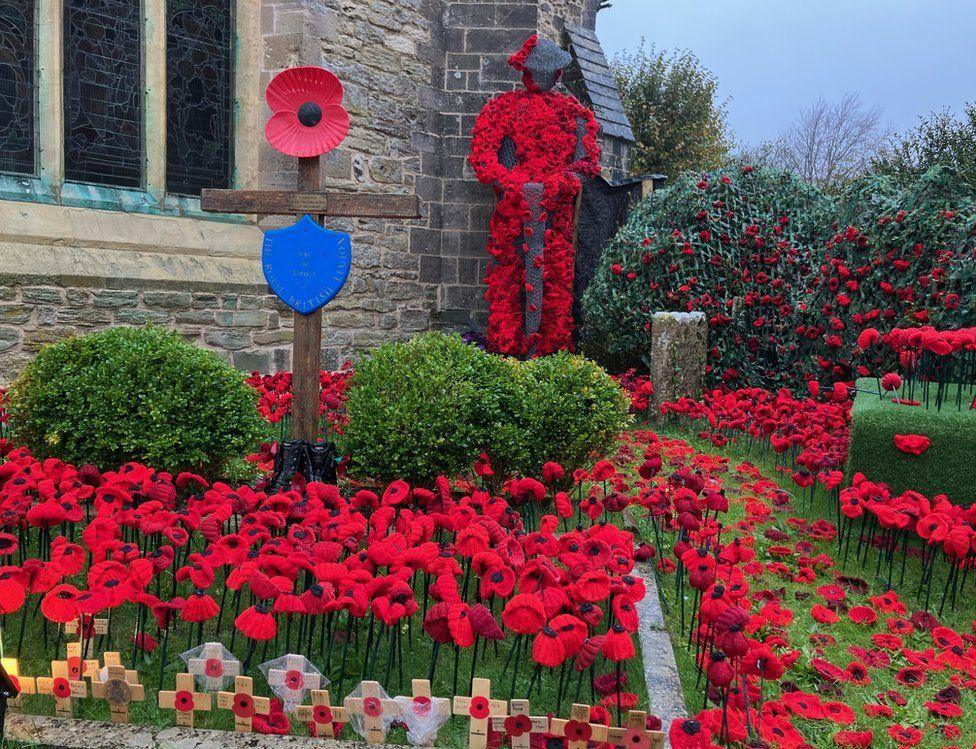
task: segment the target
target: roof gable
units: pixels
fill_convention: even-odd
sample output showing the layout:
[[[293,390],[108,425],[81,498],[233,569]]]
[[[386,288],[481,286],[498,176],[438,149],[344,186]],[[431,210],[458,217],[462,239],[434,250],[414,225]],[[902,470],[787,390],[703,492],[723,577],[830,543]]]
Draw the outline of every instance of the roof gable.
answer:
[[[574,64],[565,84],[592,108],[604,134],[635,143],[635,136],[619,95],[617,85],[602,47],[594,31],[568,22],[565,27],[566,39]]]

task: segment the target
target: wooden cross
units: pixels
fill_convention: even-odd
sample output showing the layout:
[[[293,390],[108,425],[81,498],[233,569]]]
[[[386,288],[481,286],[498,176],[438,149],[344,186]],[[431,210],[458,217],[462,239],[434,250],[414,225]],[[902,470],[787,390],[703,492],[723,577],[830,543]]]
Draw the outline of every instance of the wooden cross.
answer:
[[[453,714],[469,716],[469,749],[484,749],[487,745],[489,718],[505,716],[508,710],[508,702],[490,698],[491,683],[489,679],[481,678],[472,679],[471,697],[454,696],[453,705]]]
[[[66,662],[69,669],[69,677],[72,679],[79,679],[87,678],[92,681],[97,680],[100,666],[97,659],[81,657],[82,646],[80,642],[71,642],[66,644],[67,657]]]
[[[133,702],[140,702],[145,700],[145,687],[138,683],[138,673],[133,670],[127,670],[120,664],[106,665],[106,680],[92,682],[92,696],[97,699],[104,699],[109,705],[111,721],[115,723],[130,723],[129,705]],[[106,659],[111,654],[106,653]]]
[[[609,728],[608,733],[607,743],[627,749],[664,749],[665,743],[665,733],[657,731],[650,731],[646,729],[647,712],[631,710],[627,714],[627,720],[625,726],[618,728]]]
[[[81,677],[71,678],[68,661],[53,661],[51,667],[51,677],[37,677],[36,681],[37,693],[45,695],[50,695],[54,696],[56,716],[64,718],[72,718],[73,700],[87,697],[88,691],[86,682]]]
[[[229,709],[234,713],[235,732],[251,733],[253,717],[257,714],[266,714],[270,712],[270,698],[253,696],[253,679],[250,677],[237,675],[234,681],[235,692],[220,691],[217,696],[217,706],[222,709]]]
[[[285,669],[269,669],[267,679],[268,683],[283,700],[295,702],[300,700],[303,692],[308,689],[318,689],[321,684],[322,675],[314,671],[305,671],[306,658],[300,655],[290,654],[285,657]],[[288,694],[288,700],[281,694]]]
[[[385,744],[386,732],[384,721],[384,716],[396,717],[399,713],[399,706],[394,699],[382,699],[382,692],[379,683],[374,681],[362,681],[360,687],[361,697],[345,697],[344,705],[350,715],[358,715],[362,717],[364,728],[365,738],[369,744]]]
[[[567,738],[567,749],[586,749],[588,742],[592,741],[600,743],[607,741],[608,731],[607,726],[589,721],[590,705],[574,704],[571,710],[570,720],[553,718],[550,723],[550,733],[554,736]]]
[[[295,715],[298,720],[314,723],[317,729],[316,736],[331,738],[335,737],[333,723],[348,723],[349,714],[346,708],[331,705],[328,691],[315,689],[311,691],[312,705],[301,705],[296,708]]]
[[[224,658],[223,646],[219,643],[211,642],[204,644],[199,654],[194,658],[190,658],[187,663],[188,672],[196,677],[206,691],[218,691],[222,686],[226,677],[236,676],[240,674],[240,663],[235,657]]]
[[[17,658],[5,658],[0,659],[0,663],[12,682],[19,690],[17,697],[8,699],[8,707],[18,709],[22,707],[24,695],[31,695],[36,694],[36,683],[33,677],[21,675]]]
[[[412,679],[412,696],[398,696],[394,698],[400,707],[400,719],[407,725],[409,742],[415,746],[432,746],[438,730],[452,715],[451,701],[445,697],[432,697],[430,681],[424,679]]]
[[[86,636],[86,631],[81,625],[81,617],[74,619],[64,623],[63,627],[65,635],[77,635],[79,638],[79,656],[80,652],[81,643],[84,643],[85,657],[90,659],[93,649],[95,636],[103,636],[108,634],[109,628],[107,619],[101,618],[95,618],[93,624],[88,620],[93,629],[93,635],[90,637]]]
[[[420,204],[417,195],[364,194],[336,192],[320,192],[320,156],[298,158],[298,191],[273,191],[204,189],[201,193],[201,210],[229,214],[310,215],[321,225],[325,217],[340,218],[362,218],[413,219],[420,218]],[[293,388],[291,434],[292,439],[319,442],[319,415],[322,308],[307,315],[295,313],[293,333]]]
[[[509,737],[512,749],[529,749],[532,735],[549,732],[549,720],[547,716],[531,716],[529,699],[511,699],[508,716],[501,716],[492,718],[492,727],[497,731],[503,731]]]
[[[193,728],[194,724],[194,716],[196,711],[207,712],[211,710],[211,695],[207,693],[198,693],[194,692],[195,682],[194,676],[189,673],[181,673],[176,675],[175,691],[161,691],[158,695],[158,706],[163,709],[171,709],[176,711],[176,725]]]

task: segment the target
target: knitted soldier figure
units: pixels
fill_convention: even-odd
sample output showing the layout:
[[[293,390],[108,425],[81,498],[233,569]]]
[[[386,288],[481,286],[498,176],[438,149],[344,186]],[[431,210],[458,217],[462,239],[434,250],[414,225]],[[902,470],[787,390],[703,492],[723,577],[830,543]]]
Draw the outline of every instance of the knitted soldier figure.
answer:
[[[493,185],[498,203],[491,220],[488,251],[494,259],[486,276],[489,311],[488,337],[491,350],[517,356],[535,356],[573,347],[572,294],[575,268],[574,217],[581,176],[592,177],[599,175],[598,126],[592,113],[573,96],[552,91],[572,57],[555,44],[533,35],[508,63],[522,73],[525,90],[506,93],[490,101],[478,116],[474,128],[470,161],[480,182]]]

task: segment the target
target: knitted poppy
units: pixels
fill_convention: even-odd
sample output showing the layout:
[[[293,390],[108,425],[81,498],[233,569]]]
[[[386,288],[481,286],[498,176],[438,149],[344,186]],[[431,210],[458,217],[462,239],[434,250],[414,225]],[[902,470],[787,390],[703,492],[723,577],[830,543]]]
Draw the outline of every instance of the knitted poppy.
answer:
[[[274,638],[277,632],[277,625],[273,616],[270,612],[270,604],[258,603],[246,609],[235,619],[235,626],[244,636],[256,641],[266,641]]]
[[[535,596],[525,593],[520,593],[508,601],[502,613],[502,622],[506,628],[518,634],[535,634],[542,628],[546,620],[546,613],[542,602]]]
[[[670,744],[673,749],[710,749],[712,736],[710,731],[696,719],[679,719],[673,720],[668,733]]]
[[[593,570],[585,573],[574,583],[572,591],[574,599],[595,603],[605,600],[610,595],[610,579],[606,572],[599,570]]]
[[[554,668],[562,664],[566,657],[566,651],[555,630],[547,626],[541,629],[535,637],[532,648],[532,659],[538,664],[550,668]]]
[[[452,638],[456,645],[463,647],[471,647],[474,643],[475,633],[469,615],[470,608],[467,603],[453,603],[448,610],[448,625]]]
[[[602,654],[609,660],[615,662],[620,662],[634,657],[635,653],[635,649],[631,635],[619,624],[615,623],[607,634],[602,649]]]
[[[196,623],[208,621],[219,614],[220,608],[213,598],[202,590],[197,589],[187,598],[180,613],[181,617],[183,621]]]
[[[894,446],[900,451],[909,455],[918,456],[928,450],[931,444],[931,440],[927,437],[923,435],[911,434],[897,434],[893,436]]]
[[[488,607],[479,603],[471,606],[469,613],[471,625],[476,635],[489,640],[501,640],[505,637],[504,633],[498,624]]]
[[[77,619],[79,615],[78,607],[76,602],[79,592],[75,586],[68,584],[60,584],[51,589],[43,598],[40,605],[42,614],[50,621],[60,624],[66,623]]]

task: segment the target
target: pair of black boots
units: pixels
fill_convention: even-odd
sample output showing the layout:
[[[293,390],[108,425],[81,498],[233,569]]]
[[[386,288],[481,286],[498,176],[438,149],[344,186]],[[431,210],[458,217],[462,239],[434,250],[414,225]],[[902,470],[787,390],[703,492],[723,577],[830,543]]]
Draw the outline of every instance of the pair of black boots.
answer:
[[[278,492],[289,489],[296,474],[301,474],[307,482],[318,482],[330,484],[337,484],[337,475],[336,468],[341,458],[334,443],[328,442],[312,443],[306,440],[293,440],[279,443],[273,468],[273,474],[268,487],[271,492]]]

